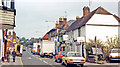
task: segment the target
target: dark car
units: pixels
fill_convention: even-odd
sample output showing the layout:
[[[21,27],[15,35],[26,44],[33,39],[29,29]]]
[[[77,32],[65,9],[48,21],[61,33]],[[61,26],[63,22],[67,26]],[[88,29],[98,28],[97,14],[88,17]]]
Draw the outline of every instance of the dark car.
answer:
[[[65,54],[68,52],[66,51],[61,51],[57,54],[59,55],[55,55],[55,62],[61,63],[60,62],[62,61],[62,57],[66,55]]]
[[[25,47],[24,49],[23,47],[23,51],[26,51]]]

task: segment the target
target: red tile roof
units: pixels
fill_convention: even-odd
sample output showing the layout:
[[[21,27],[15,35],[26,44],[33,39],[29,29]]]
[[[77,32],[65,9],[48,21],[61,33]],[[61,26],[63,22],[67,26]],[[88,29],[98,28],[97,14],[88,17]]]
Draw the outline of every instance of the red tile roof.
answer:
[[[48,34],[47,34],[41,39],[48,40]]]

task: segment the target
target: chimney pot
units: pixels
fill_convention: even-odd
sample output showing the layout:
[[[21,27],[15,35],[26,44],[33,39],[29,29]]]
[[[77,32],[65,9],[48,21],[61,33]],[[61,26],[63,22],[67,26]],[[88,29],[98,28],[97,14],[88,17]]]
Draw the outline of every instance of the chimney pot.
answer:
[[[86,6],[88,7],[84,6],[83,11],[83,15],[84,17],[90,13],[90,10],[88,6]]]
[[[76,20],[80,19],[80,17],[78,16],[76,16]]]

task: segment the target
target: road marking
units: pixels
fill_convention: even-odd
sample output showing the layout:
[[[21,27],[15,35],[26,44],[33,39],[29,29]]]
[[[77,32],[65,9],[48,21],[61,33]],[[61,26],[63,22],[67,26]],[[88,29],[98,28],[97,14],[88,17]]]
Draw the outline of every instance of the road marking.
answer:
[[[28,59],[33,59],[30,57],[28,57]]]
[[[24,67],[23,64],[21,57],[20,56],[20,60],[22,67]]]
[[[35,55],[33,55],[27,51],[29,54],[35,58],[39,59],[41,61],[45,63],[51,65],[49,66],[56,67],[54,66],[53,65],[48,63],[48,62],[41,60],[44,58],[37,58],[37,56],[35,57]],[[47,59],[47,58],[46,57],[46,59]]]
[[[49,64],[45,61],[42,61],[47,64]]]

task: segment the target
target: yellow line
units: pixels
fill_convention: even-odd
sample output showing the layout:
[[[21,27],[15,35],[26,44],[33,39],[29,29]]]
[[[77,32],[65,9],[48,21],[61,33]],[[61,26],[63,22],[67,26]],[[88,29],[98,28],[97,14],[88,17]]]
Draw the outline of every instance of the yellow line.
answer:
[[[23,67],[23,63],[21,58],[20,56],[20,60],[22,67]]]

